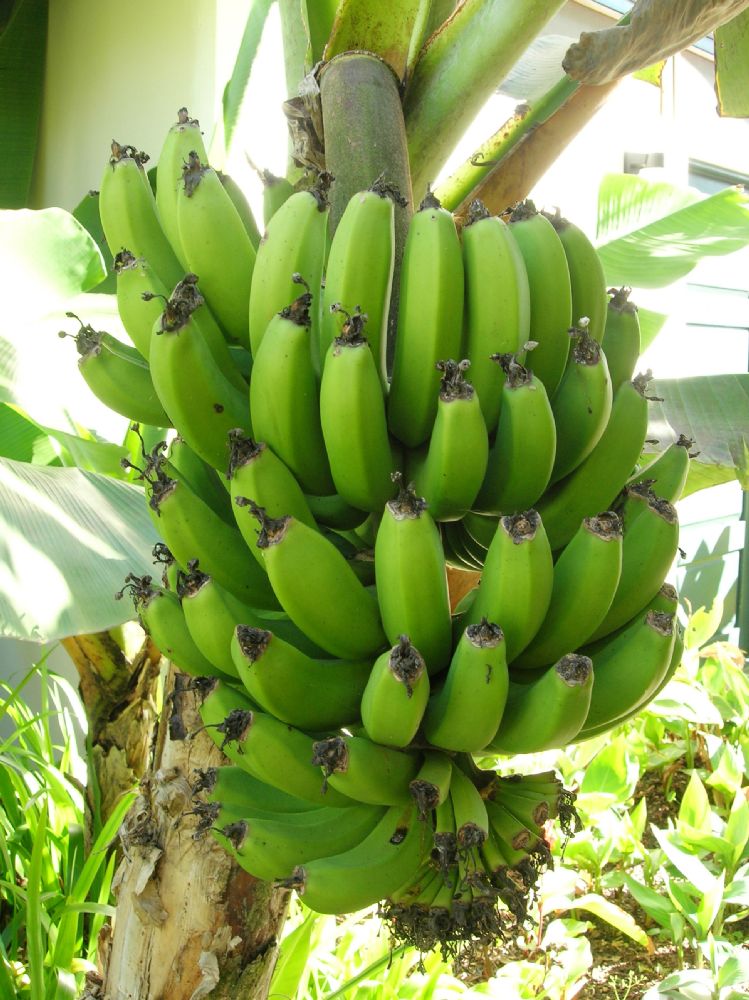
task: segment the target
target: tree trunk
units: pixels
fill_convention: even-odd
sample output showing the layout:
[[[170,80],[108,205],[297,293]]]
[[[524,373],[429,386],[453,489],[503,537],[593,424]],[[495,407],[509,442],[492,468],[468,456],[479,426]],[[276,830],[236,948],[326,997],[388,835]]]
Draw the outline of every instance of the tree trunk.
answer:
[[[100,976],[91,977],[85,997],[91,1000],[198,1000],[209,995],[212,1000],[260,1000],[266,999],[277,952],[277,936],[286,914],[289,894],[244,873],[210,835],[196,836],[197,819],[192,813],[191,774],[197,769],[220,766],[227,761],[201,728],[196,694],[185,689],[186,676],[171,669],[152,765],[141,785],[141,791],[120,832],[124,856],[114,880],[119,903],[113,928],[105,928],[99,947]]]

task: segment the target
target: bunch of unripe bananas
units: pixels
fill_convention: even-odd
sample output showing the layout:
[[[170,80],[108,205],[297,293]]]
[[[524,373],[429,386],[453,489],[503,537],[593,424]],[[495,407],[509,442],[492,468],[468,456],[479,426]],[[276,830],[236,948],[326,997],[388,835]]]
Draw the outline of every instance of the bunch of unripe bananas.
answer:
[[[99,399],[142,426],[145,496],[163,542],[155,551],[164,579],[130,576],[126,582],[141,621],[161,651],[194,679],[204,723],[233,764],[201,778],[196,793],[204,822],[251,874],[295,887],[314,910],[341,913],[382,901],[399,934],[420,944],[497,935],[497,898],[519,917],[536,871],[548,857],[543,824],[561,812],[569,825],[570,798],[549,773],[505,779],[477,768],[473,759],[546,751],[604,732],[644,706],[667,681],[681,656],[675,591],[663,583],[678,548],[678,523],[673,505],[685,485],[691,443],[683,438],[639,469],[648,424],[647,376],[632,377],[640,350],[638,316],[624,289],[608,293],[597,254],[578,226],[524,202],[502,219],[475,203],[460,226],[431,194],[413,211],[395,282],[394,204],[400,197],[380,178],[350,200],[331,238],[324,174],[308,189],[268,181],[263,239],[236,185],[208,166],[199,128],[183,108],[161,151],[153,194],[140,152],[115,143],[100,189],[101,220],[116,267],[119,311],[133,348],[83,325],[78,336],[81,372]],[[452,608],[447,568],[475,585]],[[146,445],[147,427],[166,429],[155,444]]]

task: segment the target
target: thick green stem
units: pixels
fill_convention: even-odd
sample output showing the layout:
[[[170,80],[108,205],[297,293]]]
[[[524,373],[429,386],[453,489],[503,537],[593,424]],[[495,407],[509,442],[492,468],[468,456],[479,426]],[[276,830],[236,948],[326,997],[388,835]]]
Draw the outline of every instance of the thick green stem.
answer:
[[[528,45],[563,4],[564,0],[465,0],[441,28],[429,40],[417,62],[405,95],[404,104],[410,156],[413,167],[413,184],[417,197],[421,196],[473,118]]]
[[[394,331],[398,305],[398,278],[409,220],[413,210],[408,151],[398,81],[390,67],[376,55],[366,52],[347,52],[333,58],[323,70],[320,84],[324,134],[326,169],[335,177],[331,189],[331,232],[335,229],[350,198],[359,191],[368,189],[378,177],[396,188],[406,201],[406,206],[395,203],[395,263],[390,312],[388,358],[392,356]]]
[[[343,0],[339,5],[325,52],[326,59],[331,59],[340,53],[364,50],[377,54],[389,65],[400,80],[405,76],[408,56],[413,32],[423,0],[399,0],[396,12],[380,0]]]

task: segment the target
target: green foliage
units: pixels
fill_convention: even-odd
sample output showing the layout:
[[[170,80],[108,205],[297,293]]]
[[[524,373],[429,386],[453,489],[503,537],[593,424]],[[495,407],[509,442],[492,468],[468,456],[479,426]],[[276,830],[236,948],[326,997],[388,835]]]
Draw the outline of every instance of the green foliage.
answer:
[[[106,918],[112,915],[111,885],[116,858],[109,848],[136,792],[122,798],[103,827],[95,821],[90,850],[84,850],[84,785],[91,778],[76,746],[76,736],[85,725],[79,698],[64,679],[49,673],[43,661],[26,675],[14,689],[1,684],[0,734],[0,994],[4,1000],[73,1000],[79,993],[85,971],[94,968],[98,935]],[[31,692],[41,705],[41,711],[35,713],[24,700]]]

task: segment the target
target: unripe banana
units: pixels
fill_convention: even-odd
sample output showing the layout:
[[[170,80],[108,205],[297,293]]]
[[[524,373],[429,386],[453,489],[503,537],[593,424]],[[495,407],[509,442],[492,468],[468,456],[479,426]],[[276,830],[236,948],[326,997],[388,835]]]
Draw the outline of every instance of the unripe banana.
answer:
[[[620,518],[614,512],[606,512],[595,517],[584,519],[577,533],[562,551],[554,566],[552,595],[548,610],[535,638],[513,662],[513,668],[536,668],[556,662],[568,650],[574,650],[591,637],[610,607],[618,586],[622,567],[622,532]]]
[[[312,762],[314,741],[311,737],[265,713],[252,709],[252,702],[239,691],[220,681],[214,681],[200,707],[200,714],[208,735],[232,762],[262,781],[272,785],[289,794],[322,806],[352,806],[355,802],[332,789],[324,787],[319,770]]]
[[[478,395],[472,385],[463,378],[470,362],[447,360],[438,363],[438,368],[443,373],[440,385],[437,414],[432,434],[428,444],[412,454],[408,466],[408,480],[414,482],[417,494],[425,499],[434,520],[458,520],[472,507],[485,474],[488,452],[488,438]]]
[[[514,355],[496,355],[493,360],[500,364],[506,376],[502,391],[502,403],[496,437],[489,453],[485,477],[475,502],[476,509],[493,515],[510,514],[529,509],[542,495],[549,481],[554,463],[557,444],[557,428],[544,384],[532,371],[518,363]]]
[[[135,348],[121,342],[106,332],[94,330],[89,324],[85,324],[72,313],[68,312],[66,316],[76,319],[80,325],[79,332],[74,337],[79,356],[78,367],[85,381],[95,396],[110,409],[136,422],[165,428],[173,426],[155,390],[148,363]],[[61,330],[60,337],[68,336]]]
[[[591,452],[604,432],[611,412],[613,397],[607,362],[598,342],[590,335],[588,325],[581,325],[572,329],[573,343],[565,371],[551,404],[557,431],[557,448],[550,482],[555,483],[576,468]]]
[[[569,338],[567,332],[572,322],[572,305],[570,275],[566,257],[561,241],[549,220],[537,212],[533,203],[529,199],[514,207],[510,220],[510,229],[518,244],[527,271],[530,297],[530,328],[527,340],[535,343],[532,362],[534,373],[544,383],[549,399],[553,397],[564,371],[569,350]]]
[[[452,776],[452,765],[450,756],[437,751],[429,750],[424,753],[423,762],[416,776],[409,784],[409,791],[418,808],[420,818],[426,819],[429,814],[447,800]]]
[[[182,671],[200,677],[224,676],[223,672],[203,655],[190,635],[178,597],[171,591],[153,585],[151,576],[138,577],[132,574],[127,575],[124,589],[115,595],[119,600],[127,590],[131,594],[136,612],[143,627],[163,656],[171,661]]]
[[[263,550],[257,546],[259,529],[256,522],[243,508],[242,498],[251,497],[272,517],[279,517],[288,513],[312,528],[316,528],[316,523],[297,480],[291,471],[266,443],[254,441],[239,429],[229,431],[230,441],[230,457],[228,474],[233,512],[238,527],[251,551],[260,564],[264,565]]]
[[[479,752],[491,741],[496,732],[504,710],[508,689],[508,676],[505,643],[502,629],[483,618],[480,623],[466,628],[456,648],[443,686],[429,701],[423,723],[424,733],[431,744],[446,750],[466,752]]]
[[[642,511],[633,521],[624,520],[624,532],[621,576],[609,610],[600,625],[591,635],[592,641],[609,634],[623,625],[656,595],[673,563],[678,548],[679,530],[678,516],[672,504],[652,495]]]
[[[675,639],[674,616],[669,613],[649,611],[644,615],[639,612],[627,626],[615,634],[586,647],[585,651],[593,661],[596,679],[589,710],[585,723],[585,731],[598,727],[625,714],[631,707],[645,704],[658,685],[670,663]]]
[[[691,457],[689,453],[695,442],[681,434],[678,439],[667,447],[663,452],[642,468],[628,481],[627,486],[638,484],[647,484],[661,498],[675,504],[679,500],[685,487],[689,471]]]
[[[573,223],[562,217],[558,209],[554,216],[544,213],[552,224],[562,244],[570,273],[572,304],[572,320],[576,325],[583,316],[589,320],[588,333],[600,344],[603,338],[608,302],[607,287],[602,264],[596,249],[583,231]]]
[[[609,288],[610,298],[607,309],[602,346],[606,356],[614,394],[623,383],[632,380],[641,349],[640,328],[637,307],[629,301],[630,288],[623,287],[618,290]]]
[[[530,334],[530,296],[526,266],[511,229],[498,217],[492,217],[480,201],[471,203],[470,212],[462,233],[465,274],[465,352],[472,365],[472,379],[478,394],[487,429],[490,434],[496,426],[501,406],[501,391],[504,377],[503,372],[489,360],[492,354],[514,353],[522,349]]]
[[[363,736],[336,736],[315,742],[313,750],[313,761],[322,768],[326,781],[332,788],[353,799],[374,805],[393,805],[410,801],[410,784],[418,775],[421,764],[420,755],[406,752],[374,743]]]
[[[156,206],[162,227],[176,256],[185,270],[192,269],[188,262],[183,242],[180,235],[177,213],[178,197],[179,189],[182,183],[183,169],[192,151],[202,162],[207,162],[207,155],[198,119],[190,118],[186,107],[181,107],[177,113],[177,122],[170,127],[160,153],[156,171]]]
[[[414,738],[421,722],[429,696],[429,677],[423,657],[404,634],[393,648],[381,654],[374,663],[361,700],[361,716],[366,734],[374,743],[401,748],[408,746]]]
[[[392,189],[380,181],[376,181],[370,190],[358,193],[351,198],[342,215],[331,242],[325,274],[325,286],[323,291],[318,354],[322,366],[327,367],[330,348],[338,335],[338,320],[331,307],[340,304],[351,310],[357,309],[368,317],[367,332],[376,371],[385,385],[387,328],[394,263],[394,200],[403,201]]]
[[[511,663],[536,635],[546,615],[551,599],[553,584],[553,567],[551,551],[542,519],[536,511],[532,510],[502,518],[486,556],[483,573],[476,596],[466,614],[464,624],[476,624],[485,618],[492,622],[501,622],[506,644],[507,662]]]
[[[489,830],[489,823],[486,804],[475,784],[454,762],[450,788],[450,792],[455,820],[456,839],[459,854],[480,846],[487,837]]]
[[[386,638],[381,625],[377,600],[360,582],[344,557],[328,538],[289,515],[273,520],[251,503],[251,508],[262,526],[257,544],[265,551],[265,567],[275,595],[293,622],[316,643],[334,655],[346,659],[363,659],[385,647]]]
[[[269,322],[261,344],[253,351],[254,361],[250,389],[250,411],[253,429],[257,439],[266,442],[295,475],[302,488],[308,492],[321,494],[332,493],[334,488],[320,422],[320,398],[310,351],[310,334],[312,295],[306,292],[285,307]],[[302,277],[296,274],[298,284]]]
[[[243,190],[233,177],[221,171],[215,171],[224,189],[229,196],[242,222],[253,249],[256,253],[261,237],[255,218]]]
[[[634,467],[641,452],[646,437],[648,419],[646,389],[648,376],[638,376],[634,382],[624,382],[616,392],[607,426],[595,447],[581,464],[545,494],[538,504],[552,549],[556,550],[567,544],[576,532],[583,518],[609,508]]]
[[[405,808],[401,805],[389,809],[370,833],[355,847],[348,851],[331,857],[314,860],[296,870],[293,879],[285,880],[283,884],[296,889],[308,907],[317,912],[335,914],[360,910],[386,897],[414,876],[431,847],[430,838],[426,835],[425,824],[419,823],[415,806],[411,805]]]
[[[238,530],[221,519],[201,498],[191,492],[184,482],[173,480],[157,470],[155,477],[149,484],[149,506],[156,516],[155,522],[167,545],[179,563],[186,567],[191,560],[198,559],[202,570],[214,578],[221,586],[253,608],[278,608],[278,602],[266,574],[248,550]]]
[[[283,203],[267,224],[266,232],[258,247],[249,299],[249,324],[251,353],[256,356],[269,324],[275,315],[293,301],[299,291],[292,276],[300,274],[314,295],[320,287],[325,256],[328,207],[324,192],[320,191],[297,191]],[[315,297],[311,317],[313,347],[316,342],[319,319],[319,302]]]
[[[267,228],[272,218],[281,207],[294,193],[294,187],[286,178],[274,175],[268,170],[261,170],[260,175],[263,185],[263,224]]]
[[[338,531],[350,531],[362,525],[369,515],[364,511],[350,505],[338,494],[333,494],[322,496],[307,494],[306,501],[315,521],[320,524]]]
[[[198,274],[201,289],[214,313],[226,332],[229,340],[249,347],[248,315],[251,279],[256,254],[239,214],[215,171],[194,151],[190,151],[182,175],[182,183],[177,193],[177,218],[181,243],[190,271]]]
[[[148,156],[129,146],[112,141],[112,153],[101,182],[99,200],[99,210],[106,241],[113,256],[126,247],[136,258],[146,258],[157,278],[169,290],[180,280],[184,272],[160,224],[154,197],[144,171]]]
[[[461,348],[464,281],[461,247],[452,214],[441,208],[439,201],[429,192],[410,221],[401,265],[398,319],[391,381],[387,404],[388,425],[391,433],[411,448],[420,445],[429,437],[437,412],[435,364],[441,359],[459,357]]]
[[[238,672],[231,655],[230,644],[235,624],[233,615],[229,609],[219,586],[210,576],[199,569],[197,559],[189,564],[187,573],[180,575],[177,592],[180,599],[187,627],[194,642],[206,658],[224,675],[237,679]]]
[[[462,523],[469,535],[473,538],[475,543],[486,551],[489,547],[499,524],[499,517],[484,515],[474,511],[468,511],[462,520]]]
[[[476,573],[481,572],[486,551],[481,549],[482,559],[477,558],[475,546],[469,536],[462,528],[462,521],[444,522],[441,527],[441,532],[443,547],[447,564],[456,569],[462,569]]]
[[[136,257],[126,248],[115,255],[114,264],[118,313],[125,329],[139,352],[147,361],[149,357],[151,335],[154,324],[161,314],[164,305],[160,300],[169,293],[145,259]],[[144,292],[148,298],[143,297]]]
[[[228,431],[239,427],[250,433],[249,407],[246,395],[229,380],[216,361],[197,324],[195,307],[189,297],[186,301],[180,288],[191,288],[189,282],[181,284],[170,299],[152,334],[150,362],[154,385],[161,401],[181,435],[194,452],[215,469],[224,472],[228,466],[229,452]],[[227,363],[233,365],[227,353]]]
[[[247,818],[231,824],[220,831],[215,831],[217,840],[228,849],[241,867],[257,878],[271,881],[288,876],[297,866],[349,850],[360,843],[381,818],[385,809],[361,805],[348,808],[325,807],[309,811],[285,814],[279,817],[265,818]]]
[[[221,803],[232,808],[239,816],[250,817],[257,814],[278,817],[291,813],[315,811],[320,806],[291,795],[274,786],[261,781],[236,765],[225,765],[198,771],[196,781],[192,784],[194,798],[205,791],[207,803]]]
[[[234,515],[230,496],[218,472],[201,459],[178,434],[169,441],[166,456],[167,460],[165,470],[170,478],[183,481],[193,494],[198,496],[229,525],[234,525]]]
[[[505,712],[495,737],[487,748],[487,752],[511,755],[522,753],[535,753],[563,747],[573,740],[586,722],[593,689],[593,665],[590,658],[584,655],[567,654],[539,676],[525,683],[511,682]]]
[[[401,488],[397,499],[387,502],[377,533],[374,552],[377,595],[384,629],[389,641],[395,643],[401,634],[407,634],[423,656],[430,674],[439,673],[449,662],[451,650],[451,630],[450,609],[443,550],[438,529],[424,501],[408,488]]]
[[[238,625],[233,629],[230,644],[230,653],[235,669],[251,698],[266,711],[282,721],[307,731],[318,732],[337,728],[359,721],[360,703],[372,669],[371,659],[355,661],[313,659],[273,632],[274,623],[266,622],[260,627],[254,622]]]
[[[180,575],[184,572],[175,559],[173,555],[168,548],[163,542],[157,542],[153,547],[152,551],[153,561],[154,565],[162,566],[162,587],[176,594]]]
[[[389,442],[384,400],[374,347],[363,333],[366,316],[358,312],[348,315],[339,334],[331,343],[325,355],[320,390],[319,412],[322,432],[335,490],[348,504],[366,511],[379,512],[394,492],[392,477],[394,461]],[[367,321],[367,334],[371,330]]]

